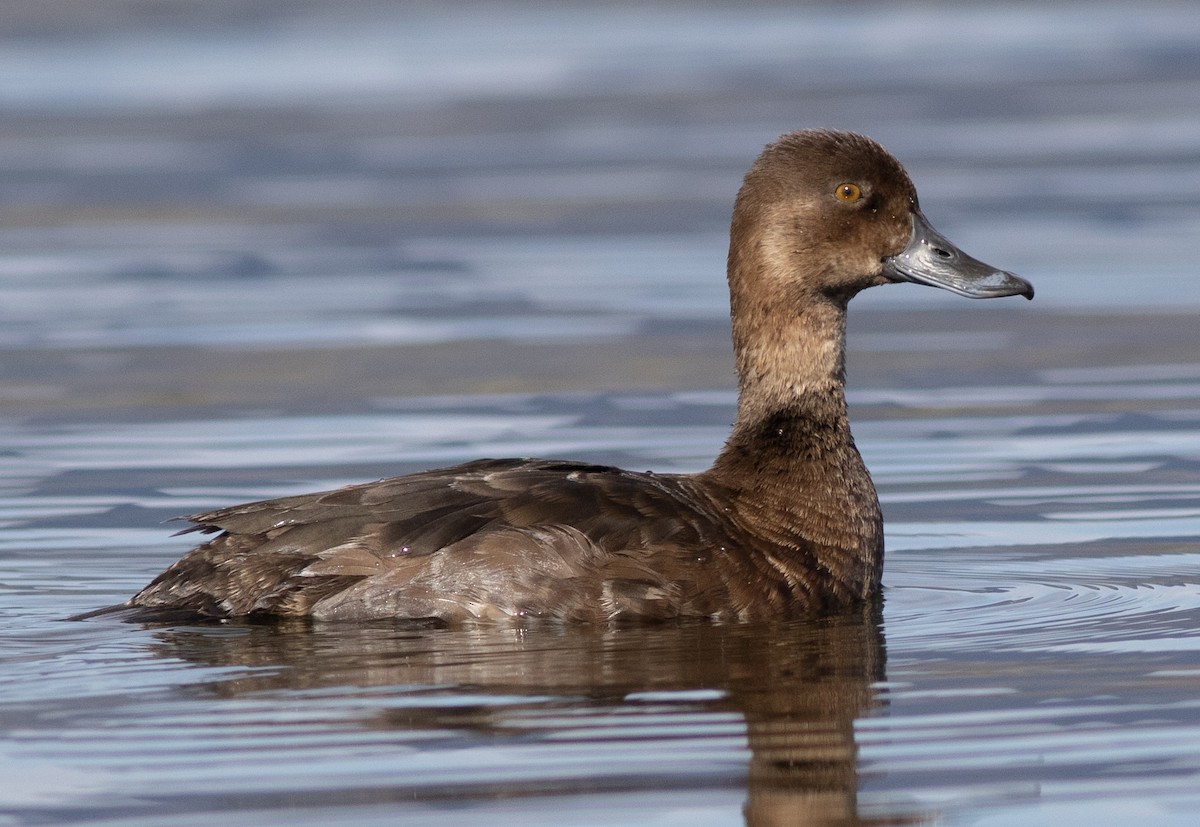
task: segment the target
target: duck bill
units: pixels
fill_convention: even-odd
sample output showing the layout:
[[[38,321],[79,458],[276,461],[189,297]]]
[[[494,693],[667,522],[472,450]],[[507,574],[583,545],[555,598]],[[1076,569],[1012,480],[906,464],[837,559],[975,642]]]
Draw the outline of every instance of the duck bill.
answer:
[[[1034,289],[1031,283],[1012,273],[994,268],[968,255],[934,229],[919,210],[914,210],[912,235],[906,248],[899,253],[884,260],[884,275],[895,281],[904,281],[934,286],[971,298],[987,298],[1022,295],[1029,299],[1034,298]]]

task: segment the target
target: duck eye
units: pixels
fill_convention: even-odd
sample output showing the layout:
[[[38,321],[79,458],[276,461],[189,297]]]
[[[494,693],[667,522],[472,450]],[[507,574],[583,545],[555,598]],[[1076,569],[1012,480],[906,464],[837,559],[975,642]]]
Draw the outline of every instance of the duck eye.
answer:
[[[835,188],[835,195],[837,199],[845,203],[852,203],[861,199],[863,195],[861,187],[855,183],[849,182],[843,182]]]

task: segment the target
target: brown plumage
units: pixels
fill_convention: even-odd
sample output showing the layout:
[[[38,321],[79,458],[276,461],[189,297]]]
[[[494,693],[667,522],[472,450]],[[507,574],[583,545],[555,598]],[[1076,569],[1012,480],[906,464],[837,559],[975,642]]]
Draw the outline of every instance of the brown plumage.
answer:
[[[319,493],[235,506],[191,516],[195,530],[217,535],[182,558],[126,603],[127,607],[215,616],[298,615],[327,619],[409,618],[454,621],[542,617],[582,621],[700,617],[736,620],[784,618],[866,599],[879,589],[883,551],[882,521],[875,490],[851,436],[844,397],[845,310],[850,298],[866,287],[897,281],[923,282],[975,297],[1034,294],[1028,282],[969,258],[932,229],[919,211],[914,187],[898,161],[872,140],[848,133],[806,131],[789,134],[766,148],[748,173],[734,206],[728,267],[739,398],[733,433],[710,469],[696,475],[656,475],[572,462],[525,459],[486,460]]]

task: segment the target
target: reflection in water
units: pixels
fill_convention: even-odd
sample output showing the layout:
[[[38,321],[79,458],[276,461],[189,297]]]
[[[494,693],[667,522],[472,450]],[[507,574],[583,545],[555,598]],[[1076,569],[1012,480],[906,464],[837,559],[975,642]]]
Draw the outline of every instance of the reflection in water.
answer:
[[[854,723],[877,703],[873,686],[883,680],[885,659],[879,605],[823,620],[764,626],[725,626],[700,623],[603,628],[535,624],[523,629],[483,627],[456,629],[280,623],[171,628],[156,632],[155,654],[205,667],[237,668],[241,675],[202,687],[223,699],[310,694],[346,700],[368,694],[372,702],[350,728],[394,733],[396,750],[415,743],[483,743],[502,756],[505,744],[546,746],[559,753],[554,769],[509,767],[502,788],[476,769],[424,777],[419,770],[395,777],[369,797],[374,801],[489,798],[602,790],[606,792],[748,786],[744,815],[749,825],[855,824],[857,786]],[[678,756],[691,749],[703,756],[706,742],[717,735],[745,737],[750,752],[749,769],[728,762],[739,750],[722,748],[720,757],[681,767],[672,758],[649,770],[628,760],[629,742],[643,741],[643,751]],[[603,766],[603,743],[622,742],[627,751],[616,766]],[[312,793],[314,805],[331,804],[336,790]]]

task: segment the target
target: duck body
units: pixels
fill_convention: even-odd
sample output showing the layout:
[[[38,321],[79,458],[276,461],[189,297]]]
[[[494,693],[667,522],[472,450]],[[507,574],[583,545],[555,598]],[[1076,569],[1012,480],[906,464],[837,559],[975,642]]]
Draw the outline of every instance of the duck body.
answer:
[[[921,282],[971,296],[1033,295],[1029,282],[976,261],[958,250],[928,224],[917,206],[916,192],[899,162],[873,141],[851,133],[804,131],[785,136],[765,150],[747,175],[734,207],[728,268],[739,403],[732,434],[710,469],[694,475],[662,475],[558,460],[490,459],[318,493],[233,506],[191,516],[191,530],[216,535],[188,553],[127,602],[123,608],[222,617],[257,615],[304,616],[329,620],[405,619],[445,621],[506,621],[537,617],[590,622],[704,617],[719,620],[767,620],[811,614],[869,598],[879,590],[883,556],[882,518],[874,486],[851,436],[844,394],[845,311],[848,300],[863,288],[898,281]]]
[[[877,589],[883,549],[882,524],[875,492],[856,450],[836,432],[816,434],[783,417],[766,424],[761,438],[780,444],[779,456],[805,456],[809,473],[803,484],[787,473],[774,484],[736,484],[734,475],[662,475],[573,462],[529,459],[490,459],[323,492],[241,505],[192,516],[193,530],[218,534],[182,558],[133,599],[132,605],[147,609],[184,610],[205,616],[298,615],[330,620],[405,618],[452,622],[540,617],[583,622],[701,617],[724,620],[762,620],[792,617],[867,597]],[[759,452],[748,444],[735,450],[749,458]],[[831,504],[828,491],[843,497]]]

